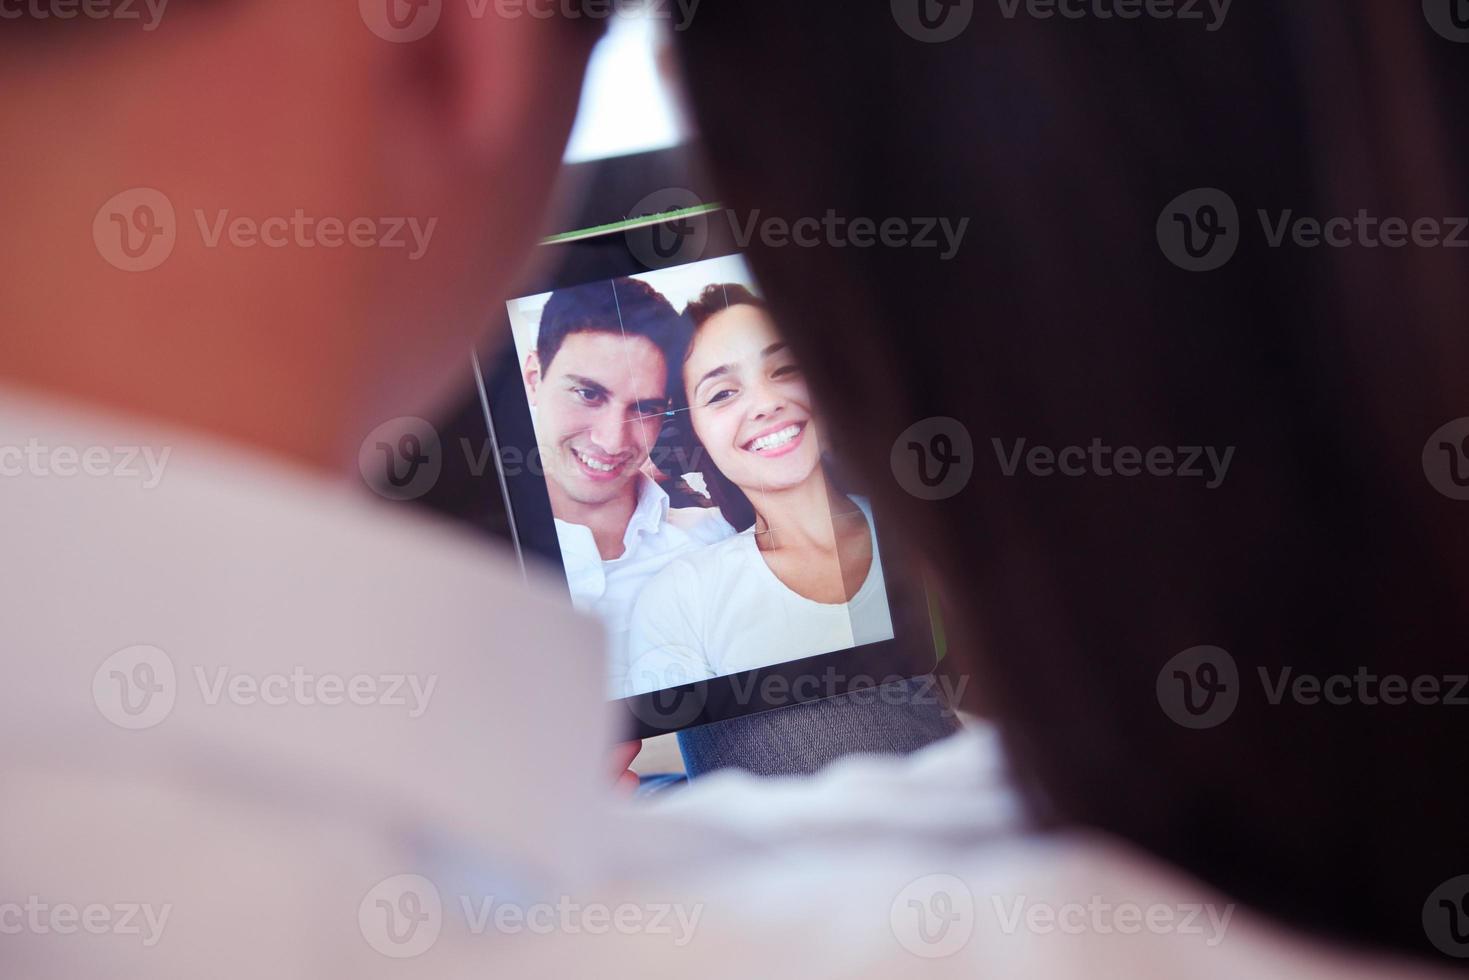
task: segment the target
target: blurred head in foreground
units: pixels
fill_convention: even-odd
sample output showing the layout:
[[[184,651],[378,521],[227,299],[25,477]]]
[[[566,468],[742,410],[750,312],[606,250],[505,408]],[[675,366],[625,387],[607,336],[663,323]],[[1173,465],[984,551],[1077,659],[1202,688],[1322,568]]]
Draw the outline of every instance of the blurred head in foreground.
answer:
[[[512,5],[366,3],[302,4],[279,0],[214,0],[205,3],[84,5],[63,19],[47,4],[17,5],[0,35],[0,84],[26,97],[3,100],[0,125],[9,134],[0,203],[7,229],[0,247],[6,327],[0,335],[0,379],[109,408],[150,415],[336,471],[351,468],[361,438],[387,417],[429,413],[463,375],[465,355],[537,234],[576,105],[584,64],[603,21],[575,16],[534,17]]]
[[[1469,869],[1469,789],[1462,762],[1469,621],[1469,473],[1465,254],[1446,243],[1466,235],[1465,130],[1453,122],[1469,60],[1419,4],[1311,3],[1234,6],[1224,21],[1008,16],[994,4],[930,5],[925,19],[900,2],[834,11],[819,5],[710,4],[681,37],[683,62],[710,161],[738,220],[820,221],[822,247],[780,247],[792,237],[754,233],[750,260],[827,416],[835,451],[857,467],[943,580],[955,669],[974,672],[985,710],[998,719],[1038,825],[1099,829],[1127,839],[1293,925],[1340,938],[1438,956],[1430,925],[1453,913],[1469,953],[1469,918],[1436,890]],[[934,230],[970,222],[956,251]]]

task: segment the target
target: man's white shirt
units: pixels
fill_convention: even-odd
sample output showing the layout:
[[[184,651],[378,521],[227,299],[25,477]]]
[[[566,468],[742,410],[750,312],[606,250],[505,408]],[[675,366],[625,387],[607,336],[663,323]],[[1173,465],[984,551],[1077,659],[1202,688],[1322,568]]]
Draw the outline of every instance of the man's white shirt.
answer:
[[[420,879],[435,883],[446,913],[459,915],[456,892],[556,896],[566,873],[594,866],[600,845],[584,828],[609,798],[603,754],[617,735],[601,682],[600,629],[574,614],[556,582],[524,582],[513,559],[463,529],[373,497],[363,485],[338,485],[179,433],[0,390],[0,449],[11,446],[0,481],[0,798],[0,974],[16,977],[375,977],[395,972],[421,897],[406,897]]]
[[[555,525],[572,600],[578,610],[595,615],[605,626],[608,637],[608,690],[610,695],[621,698],[629,668],[628,641],[633,609],[642,590],[655,575],[680,556],[730,538],[736,533],[716,508],[671,508],[668,494],[649,475],[638,474],[637,503],[623,537],[623,554],[615,559],[603,561],[590,528],[557,519]]]

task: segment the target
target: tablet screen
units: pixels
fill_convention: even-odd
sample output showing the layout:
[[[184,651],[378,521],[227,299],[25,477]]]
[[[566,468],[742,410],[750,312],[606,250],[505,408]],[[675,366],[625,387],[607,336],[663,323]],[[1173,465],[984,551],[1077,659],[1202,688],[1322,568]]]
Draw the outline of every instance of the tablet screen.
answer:
[[[607,696],[619,699],[887,641],[895,637],[877,530],[867,498],[841,479],[839,463],[826,451],[820,408],[812,400],[801,365],[786,344],[741,256],[730,255],[628,276],[598,279],[508,301],[507,305],[522,390],[535,446],[502,448],[500,457],[543,479],[562,567],[574,605],[604,622],[609,638]]]

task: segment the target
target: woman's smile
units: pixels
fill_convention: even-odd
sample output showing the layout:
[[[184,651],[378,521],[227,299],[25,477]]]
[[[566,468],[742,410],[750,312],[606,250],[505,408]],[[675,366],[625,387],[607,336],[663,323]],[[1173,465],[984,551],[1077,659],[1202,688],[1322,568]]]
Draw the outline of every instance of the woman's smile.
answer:
[[[807,425],[805,421],[786,424],[767,430],[744,444],[741,448],[767,458],[783,456],[793,451],[799,447],[803,439]]]

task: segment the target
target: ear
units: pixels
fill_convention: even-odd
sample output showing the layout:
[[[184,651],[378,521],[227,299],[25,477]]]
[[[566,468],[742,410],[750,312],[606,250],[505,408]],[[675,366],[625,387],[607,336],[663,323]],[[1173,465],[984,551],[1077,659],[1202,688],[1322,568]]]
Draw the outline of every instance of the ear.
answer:
[[[377,151],[399,185],[431,185],[420,189],[430,207],[449,207],[431,196],[436,186],[460,205],[455,212],[485,217],[485,212],[468,210],[463,199],[467,192],[502,205],[494,232],[501,237],[540,209],[557,171],[575,115],[585,68],[604,22],[585,18],[533,16],[527,4],[509,4],[499,0],[369,0],[370,9],[413,10],[411,39],[395,43],[364,31],[377,73],[364,95],[372,115],[363,125],[381,137]],[[466,186],[442,186],[455,181]]]
[[[601,22],[580,18],[533,16],[527,8],[513,4],[502,14],[494,0],[446,0],[442,7],[442,22],[432,36],[445,75],[441,80],[449,124],[469,153],[480,156],[506,147],[518,147],[532,158],[536,155],[526,141],[537,134],[545,136],[557,153],[564,144],[579,96],[584,71],[592,49],[601,32]],[[565,120],[553,133],[547,132],[548,120]]]
[[[533,350],[527,356],[523,368],[523,379],[526,387],[528,399],[532,407],[537,407],[537,390],[542,379],[540,359],[537,351]]]

